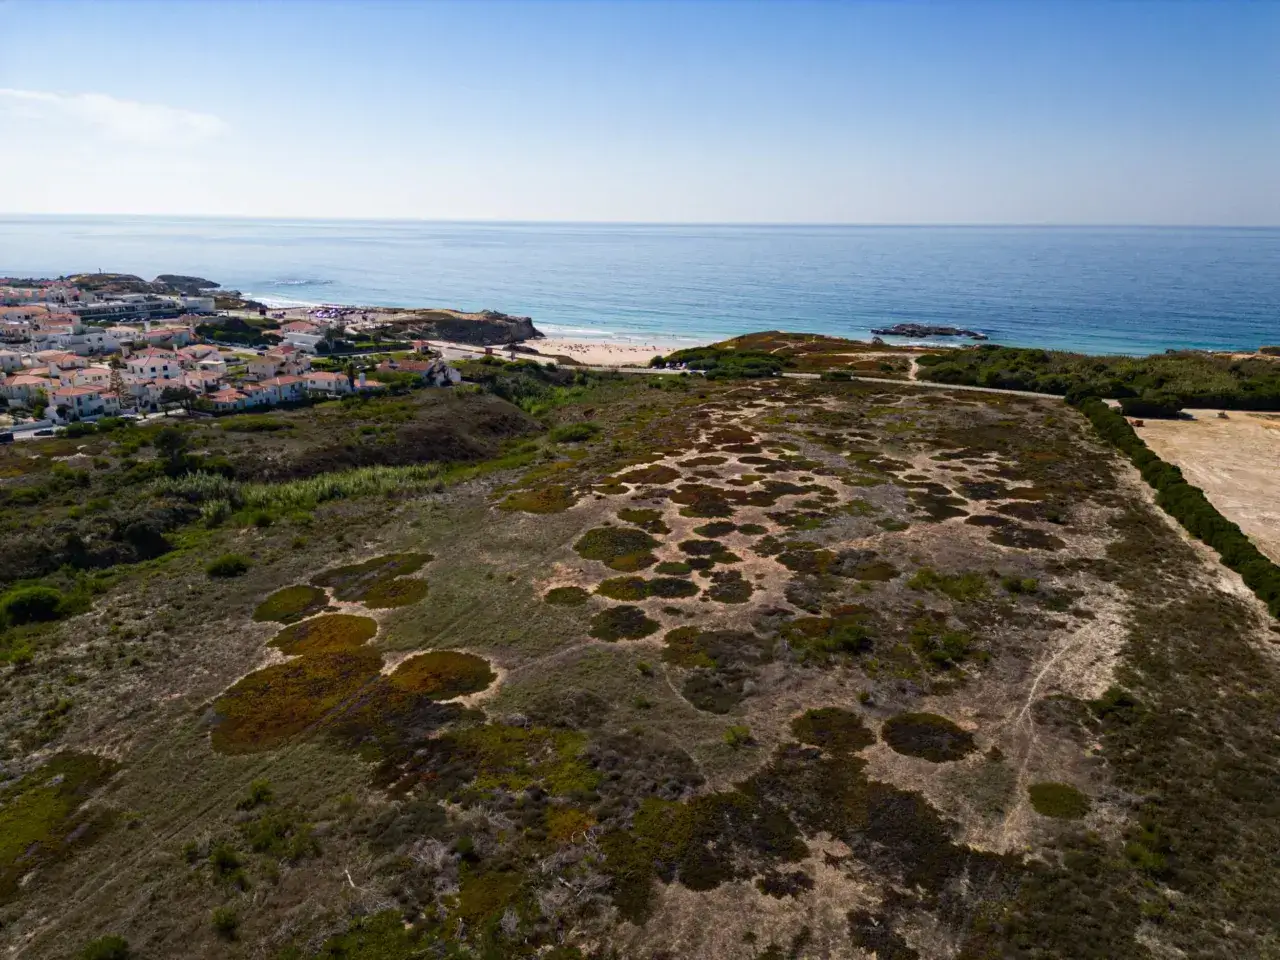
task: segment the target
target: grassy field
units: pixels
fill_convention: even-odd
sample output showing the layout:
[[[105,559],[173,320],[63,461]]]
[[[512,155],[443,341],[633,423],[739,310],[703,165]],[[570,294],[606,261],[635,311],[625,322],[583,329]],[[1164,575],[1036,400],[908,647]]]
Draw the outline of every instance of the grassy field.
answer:
[[[175,441],[156,426],[2,451],[7,597],[27,590],[4,635],[0,841],[0,942],[15,957],[74,957],[99,937],[123,937],[133,957],[761,957],[1143,958],[1280,956],[1274,883],[1280,631],[1239,579],[1167,521],[1133,471],[1076,411],[1054,400],[914,389],[909,383],[598,377],[477,363],[480,388],[197,423]],[[52,564],[30,556],[43,529],[45,543],[84,542]],[[164,543],[123,532],[145,518]]]

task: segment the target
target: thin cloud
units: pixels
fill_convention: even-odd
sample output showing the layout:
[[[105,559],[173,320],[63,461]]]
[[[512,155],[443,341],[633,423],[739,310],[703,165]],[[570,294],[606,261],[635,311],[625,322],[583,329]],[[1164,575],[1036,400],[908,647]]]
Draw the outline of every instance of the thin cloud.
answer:
[[[181,147],[201,143],[218,137],[229,129],[225,121],[211,114],[162,105],[121,99],[103,93],[60,94],[51,92],[0,88],[0,111],[11,114],[16,121],[65,124],[69,121],[87,125],[115,140],[155,147]],[[64,133],[74,133],[75,128],[64,128]]]

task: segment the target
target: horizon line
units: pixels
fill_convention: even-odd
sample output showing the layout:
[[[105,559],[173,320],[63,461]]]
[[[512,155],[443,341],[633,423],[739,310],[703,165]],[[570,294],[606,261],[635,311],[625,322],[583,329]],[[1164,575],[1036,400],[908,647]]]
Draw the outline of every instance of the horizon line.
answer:
[[[906,222],[858,221],[708,221],[602,220],[465,219],[459,218],[280,216],[240,214],[175,213],[41,213],[0,211],[0,219],[72,219],[79,218],[161,220],[243,220],[269,222],[315,223],[381,223],[527,226],[661,227],[813,228],[980,229],[1145,229],[1159,230],[1204,229],[1277,230],[1280,224],[1092,222],[930,221]]]

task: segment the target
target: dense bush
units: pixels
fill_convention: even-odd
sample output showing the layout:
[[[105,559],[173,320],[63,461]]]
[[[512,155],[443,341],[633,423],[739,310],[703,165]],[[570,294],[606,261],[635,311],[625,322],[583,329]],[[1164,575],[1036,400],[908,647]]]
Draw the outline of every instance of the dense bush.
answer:
[[[592,422],[580,422],[578,423],[564,424],[553,428],[549,433],[549,438],[555,442],[577,442],[591,439],[600,432],[600,427]]]
[[[79,955],[79,960],[127,960],[131,956],[127,941],[122,937],[115,935],[108,935],[96,939],[87,944]]]
[[[725,349],[713,346],[705,346],[676,351],[663,357],[654,357],[650,362],[650,366],[656,368],[669,368],[682,365],[688,369],[703,371],[708,378],[759,378],[776,376],[788,365],[788,361],[774,354],[758,351]]]
[[[1147,391],[1138,397],[1125,397],[1120,400],[1121,411],[1127,416],[1157,418],[1175,418],[1184,406],[1177,395],[1167,391]]]
[[[225,554],[212,561],[206,568],[206,572],[210,577],[225,578],[230,578],[242,575],[249,569],[250,563],[248,559],[238,554]]]
[[[1164,461],[1148,448],[1124,417],[1099,400],[1088,398],[1078,402],[1079,408],[1090,420],[1101,436],[1126,454],[1157,493],[1157,504],[1175,518],[1194,536],[1213,547],[1226,565],[1240,574],[1246,583],[1268,606],[1274,616],[1280,617],[1280,568],[1258,550],[1236,524],[1226,519],[1209,501],[1200,489],[1186,482],[1179,468]]]
[[[1280,364],[1261,357],[1241,359],[1191,351],[1176,351],[1144,357],[1097,356],[1051,351],[983,345],[974,349],[952,350],[942,354],[928,354],[919,358],[920,378],[937,382],[983,386],[1082,397],[1152,400],[1158,410],[1170,407],[1169,398],[1178,406],[1242,409],[1280,410]],[[1159,416],[1165,413],[1134,413],[1139,416]]]
[[[57,620],[63,615],[65,602],[64,595],[56,589],[42,586],[29,586],[15,589],[0,597],[0,624],[21,625],[30,623]]]

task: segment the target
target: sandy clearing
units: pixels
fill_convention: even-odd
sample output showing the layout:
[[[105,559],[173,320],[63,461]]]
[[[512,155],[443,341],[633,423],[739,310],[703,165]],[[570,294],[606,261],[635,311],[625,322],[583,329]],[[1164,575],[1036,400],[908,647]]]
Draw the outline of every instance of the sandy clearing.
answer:
[[[1280,563],[1280,416],[1233,411],[1228,413],[1228,419],[1219,419],[1217,410],[1193,410],[1191,420],[1149,420],[1135,430],[1158,455],[1181,468],[1188,481],[1200,487],[1222,513],[1241,527],[1263,553]]]

